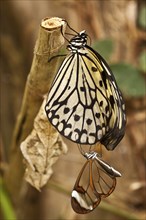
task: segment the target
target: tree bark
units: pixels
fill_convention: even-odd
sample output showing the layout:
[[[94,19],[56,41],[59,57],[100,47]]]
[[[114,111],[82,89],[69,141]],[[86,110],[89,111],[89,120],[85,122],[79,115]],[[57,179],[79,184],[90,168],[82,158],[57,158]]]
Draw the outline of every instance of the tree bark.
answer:
[[[15,126],[14,131],[10,153],[10,159],[9,168],[5,174],[5,181],[7,189],[10,194],[13,201],[16,207],[18,207],[18,219],[27,219],[28,215],[30,220],[38,219],[38,215],[39,211],[38,207],[39,199],[39,193],[23,182],[24,169],[24,165],[22,163],[23,159],[20,150],[20,144],[30,133],[33,127],[34,119],[38,112],[43,100],[43,97],[48,91],[55,73],[55,67],[57,64],[58,59],[54,59],[50,62],[48,62],[50,57],[52,57],[64,43],[64,39],[60,30],[62,25],[62,19],[57,18],[47,19],[47,18],[43,20],[39,29],[39,32],[34,51],[34,55],[32,64],[30,72],[28,76],[25,88],[24,95],[22,102],[22,106]],[[26,204],[27,208],[23,206]]]

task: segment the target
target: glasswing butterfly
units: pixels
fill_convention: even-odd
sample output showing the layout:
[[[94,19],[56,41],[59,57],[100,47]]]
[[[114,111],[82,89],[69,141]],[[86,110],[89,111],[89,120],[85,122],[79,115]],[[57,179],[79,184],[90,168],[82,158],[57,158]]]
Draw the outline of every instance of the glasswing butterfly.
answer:
[[[121,177],[121,174],[107,163],[101,159],[101,157],[97,152],[93,151],[91,152],[82,154],[87,160],[83,166],[78,176],[71,195],[71,204],[74,211],[80,214],[85,214],[90,212],[94,210],[99,204],[102,198],[108,197],[114,190],[116,186],[116,177]]]

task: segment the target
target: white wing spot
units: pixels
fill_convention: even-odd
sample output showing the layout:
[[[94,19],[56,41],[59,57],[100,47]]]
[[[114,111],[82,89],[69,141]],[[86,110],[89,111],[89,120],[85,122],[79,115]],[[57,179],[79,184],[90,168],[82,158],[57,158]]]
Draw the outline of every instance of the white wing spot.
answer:
[[[81,138],[80,139],[81,144],[82,143],[86,143],[87,135],[88,134],[82,134]]]
[[[52,112],[49,112],[48,117],[51,118],[52,116]]]
[[[58,119],[57,118],[53,118],[52,123],[55,127],[56,126],[58,122]]]
[[[68,136],[70,134],[71,130],[71,128],[65,128],[64,133],[65,136]]]
[[[72,195],[71,196],[76,199],[76,200],[82,208],[85,208],[87,210],[93,210],[93,206],[87,204],[86,202],[80,195],[77,191],[73,190],[72,193]]]
[[[59,123],[58,128],[59,131],[62,131],[63,129],[63,124],[61,123]]]

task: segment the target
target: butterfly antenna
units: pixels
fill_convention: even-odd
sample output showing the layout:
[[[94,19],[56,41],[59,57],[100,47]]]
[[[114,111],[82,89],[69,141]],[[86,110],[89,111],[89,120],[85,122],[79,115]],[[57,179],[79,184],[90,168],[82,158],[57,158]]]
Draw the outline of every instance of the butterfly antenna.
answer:
[[[70,42],[65,36],[63,32],[63,26],[61,26],[61,33],[65,40],[69,43]]]
[[[89,42],[90,47],[92,43],[92,42],[91,38],[88,34]]]
[[[62,21],[66,22],[66,23],[70,30],[71,30],[77,34],[79,33],[72,28],[71,27],[65,19]]]
[[[74,36],[76,35],[69,33],[66,32],[65,34],[67,35]]]
[[[78,148],[80,152],[84,157],[85,153],[81,146],[81,144],[77,144]]]

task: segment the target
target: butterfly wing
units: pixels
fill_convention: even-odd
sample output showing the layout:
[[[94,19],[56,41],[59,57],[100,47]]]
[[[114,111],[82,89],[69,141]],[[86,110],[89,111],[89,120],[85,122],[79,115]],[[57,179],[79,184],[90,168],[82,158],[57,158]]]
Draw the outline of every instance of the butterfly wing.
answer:
[[[85,64],[86,64],[88,68],[92,78],[96,86],[96,109],[99,109],[99,105],[101,110],[97,113],[100,113],[100,117],[99,119],[102,126],[102,137],[100,141],[108,150],[113,150],[124,136],[126,123],[125,106],[121,92],[118,87],[114,76],[108,65],[101,55],[99,54],[89,46],[86,46],[87,50],[88,48],[88,53],[85,54],[85,56],[82,56]],[[94,113],[95,117],[97,115],[96,111],[95,109]]]
[[[101,198],[104,197],[108,197],[114,190],[116,186],[116,177],[110,173],[109,172],[105,167],[101,166],[99,162],[95,159],[93,160],[92,158],[91,168],[92,166],[92,182],[93,184],[92,189],[94,189],[94,193],[98,198],[99,194]]]
[[[113,178],[116,177],[121,177],[121,173],[112,167],[107,163],[97,156],[95,157],[97,161],[100,166],[104,171],[106,174],[107,172],[109,176]]]
[[[71,204],[74,211],[80,214],[85,214],[90,212],[94,210],[99,204],[101,200],[101,199],[100,195],[95,194],[92,188],[93,184],[92,173],[91,166],[92,160],[87,160],[80,172],[77,179],[71,195]]]
[[[109,69],[105,61],[94,51],[90,47],[86,46],[75,53],[72,53],[66,57],[59,70],[55,78],[48,96],[46,107],[46,111],[48,118],[50,121],[62,135],[79,144],[93,144],[99,141],[106,146],[107,150],[113,150],[118,143],[120,139],[124,134],[125,116],[121,93],[119,91],[112,74]]]
[[[72,207],[75,212],[82,214],[88,213],[94,210],[99,204],[101,200],[101,198],[109,196],[113,191],[115,189],[116,183],[116,177],[112,176],[101,167],[96,159],[89,159],[85,164],[80,172],[75,184],[74,188],[72,192],[71,201]]]

